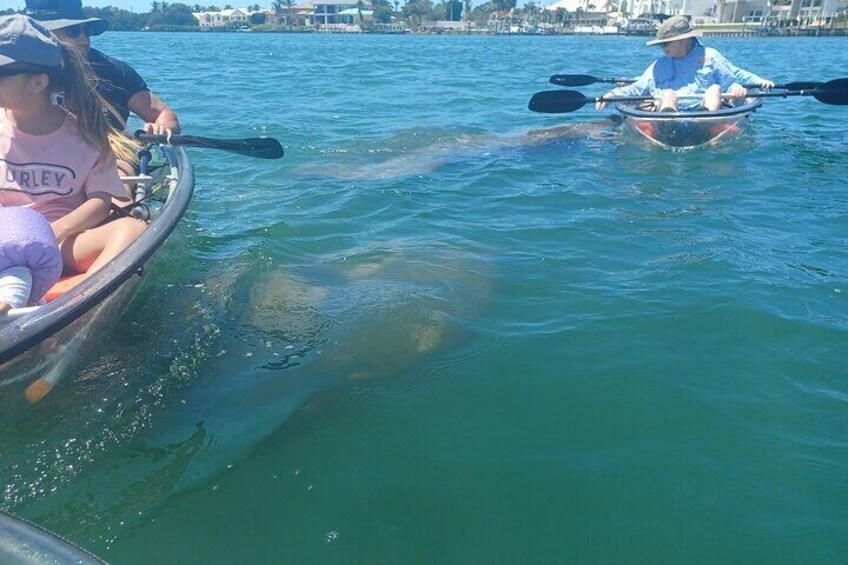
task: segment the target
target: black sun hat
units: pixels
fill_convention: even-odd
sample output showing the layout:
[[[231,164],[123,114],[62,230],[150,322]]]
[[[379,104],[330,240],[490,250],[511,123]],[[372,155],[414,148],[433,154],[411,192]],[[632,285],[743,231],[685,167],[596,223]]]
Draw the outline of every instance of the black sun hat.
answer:
[[[101,35],[109,26],[108,21],[98,18],[89,18],[84,13],[81,0],[26,0],[26,15],[41,22],[45,27],[52,31],[83,24],[88,24],[88,36]]]
[[[20,63],[44,67],[59,67],[62,62],[62,46],[58,39],[41,24],[23,15],[16,14],[0,17],[0,67],[16,63]]]

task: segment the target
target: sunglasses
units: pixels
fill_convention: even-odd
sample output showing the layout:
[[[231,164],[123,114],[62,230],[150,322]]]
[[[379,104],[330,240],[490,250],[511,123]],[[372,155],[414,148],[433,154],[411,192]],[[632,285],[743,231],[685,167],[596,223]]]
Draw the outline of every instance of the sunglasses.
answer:
[[[63,28],[56,31],[60,31],[72,38],[76,39],[83,33],[88,37],[92,37],[93,26],[89,24],[79,24]]]

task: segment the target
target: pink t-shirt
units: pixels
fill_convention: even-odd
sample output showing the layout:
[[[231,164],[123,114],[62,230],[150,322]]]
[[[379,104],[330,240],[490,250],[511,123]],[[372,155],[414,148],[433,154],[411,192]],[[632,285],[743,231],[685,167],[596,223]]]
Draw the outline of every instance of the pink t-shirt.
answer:
[[[8,122],[4,110],[0,107],[0,206],[27,206],[39,212],[52,222],[74,210],[93,195],[99,193],[124,199],[129,198],[118,176],[116,160],[111,153],[106,157],[84,141],[79,132],[77,119],[71,114],[67,114],[63,125],[53,133],[42,135],[32,135],[16,129]]]

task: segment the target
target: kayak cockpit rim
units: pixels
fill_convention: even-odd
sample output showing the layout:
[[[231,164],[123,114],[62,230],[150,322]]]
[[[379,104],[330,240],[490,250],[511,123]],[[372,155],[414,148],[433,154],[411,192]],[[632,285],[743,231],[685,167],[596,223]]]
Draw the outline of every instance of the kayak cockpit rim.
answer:
[[[728,106],[715,111],[702,110],[669,112],[661,112],[639,108],[631,104],[617,103],[615,108],[626,117],[632,117],[645,120],[659,121],[670,120],[692,120],[715,119],[724,119],[734,117],[742,117],[757,110],[762,104],[761,99],[747,99],[745,104],[737,106]]]
[[[633,105],[618,103],[616,107],[626,130],[630,131],[654,145],[674,151],[684,151],[713,146],[721,140],[736,137],[747,124],[751,113],[757,110],[762,104],[761,100],[749,98],[740,106],[728,106],[716,111],[699,110],[691,111],[661,112],[639,108]]]

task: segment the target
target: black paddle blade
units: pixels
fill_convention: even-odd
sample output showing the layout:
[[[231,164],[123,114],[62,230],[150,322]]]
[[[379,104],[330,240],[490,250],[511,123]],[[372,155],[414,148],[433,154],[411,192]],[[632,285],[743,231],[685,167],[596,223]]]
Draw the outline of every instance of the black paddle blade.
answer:
[[[528,106],[531,111],[542,113],[567,113],[576,110],[589,103],[594,102],[594,98],[587,98],[580,93],[575,91],[545,91],[537,93],[532,96]]]
[[[600,81],[596,77],[589,75],[554,75],[550,77],[549,82],[557,85],[574,87],[590,85]]]
[[[775,85],[775,88],[784,89],[793,91],[810,90],[814,90],[821,86],[825,83],[817,81],[800,81],[798,82],[794,82],[783,84],[779,84]]]
[[[848,105],[848,78],[842,78],[829,81],[820,85],[819,87],[812,91],[811,95],[821,102],[833,105]]]
[[[549,82],[556,85],[574,87],[591,85],[596,83],[629,84],[633,82],[633,79],[619,78],[598,78],[591,75],[580,74],[570,75],[559,74],[550,77]]]
[[[265,159],[277,159],[283,157],[284,151],[279,141],[273,138],[223,139],[218,139],[181,135],[166,135],[146,134],[140,131],[135,136],[138,140],[148,143],[157,143],[170,144],[174,146],[180,146],[217,149],[249,157]]]

